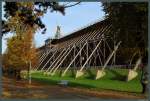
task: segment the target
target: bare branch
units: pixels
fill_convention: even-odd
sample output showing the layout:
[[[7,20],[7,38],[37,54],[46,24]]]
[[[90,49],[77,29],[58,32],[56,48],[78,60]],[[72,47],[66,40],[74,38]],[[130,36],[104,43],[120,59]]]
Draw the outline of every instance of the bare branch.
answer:
[[[64,8],[72,7],[73,6],[77,5],[81,3],[81,1],[80,1],[76,3],[71,5],[65,6],[64,4]]]

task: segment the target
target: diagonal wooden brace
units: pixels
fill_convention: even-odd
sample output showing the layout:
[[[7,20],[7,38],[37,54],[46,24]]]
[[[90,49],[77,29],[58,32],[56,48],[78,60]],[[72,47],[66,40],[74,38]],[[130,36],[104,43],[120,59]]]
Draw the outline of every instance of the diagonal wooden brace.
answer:
[[[96,80],[103,77],[106,73],[105,74],[104,70],[112,57],[117,50],[119,46],[121,43],[121,41],[119,42],[118,43],[111,54],[109,56],[102,69],[103,70],[98,70],[97,73],[95,80],[96,78]]]
[[[127,80],[128,81],[130,81],[137,77],[138,73],[136,71],[138,67],[141,63],[141,56],[137,61],[135,66],[134,69],[129,69]]]
[[[78,70],[76,74],[76,78],[77,78],[83,75],[84,73],[82,71],[89,60],[97,49],[101,43],[102,41],[102,39],[101,39],[95,48],[86,61],[79,71]]]

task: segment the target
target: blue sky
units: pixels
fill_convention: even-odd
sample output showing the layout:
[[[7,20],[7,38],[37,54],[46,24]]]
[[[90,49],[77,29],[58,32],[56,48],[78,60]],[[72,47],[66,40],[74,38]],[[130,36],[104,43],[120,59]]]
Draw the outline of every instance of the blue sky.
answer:
[[[64,36],[71,33],[72,31],[80,29],[80,28],[85,26],[89,24],[98,20],[102,20],[104,18],[104,14],[102,6],[100,2],[82,2],[81,4],[68,8],[65,11],[66,13],[64,17],[61,13],[57,12],[55,12],[51,13],[50,11],[43,17],[42,18],[43,23],[46,25],[47,29],[47,30],[46,34],[41,34],[41,31],[38,31],[35,35],[34,41],[37,48],[43,45],[45,40],[48,38],[53,38],[55,34],[57,25],[61,26],[61,30],[62,36]],[[12,34],[8,34],[3,37],[2,44],[2,52],[4,52],[5,51],[7,46],[6,45],[6,41],[4,39],[12,36]]]

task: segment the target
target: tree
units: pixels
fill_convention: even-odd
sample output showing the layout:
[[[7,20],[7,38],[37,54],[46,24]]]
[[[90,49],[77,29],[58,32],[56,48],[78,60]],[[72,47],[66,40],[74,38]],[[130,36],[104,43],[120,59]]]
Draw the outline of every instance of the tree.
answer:
[[[103,3],[104,11],[106,14],[106,18],[109,19],[112,24],[111,34],[113,38],[115,32],[115,37],[116,41],[122,41],[122,46],[125,50],[125,48],[129,48],[130,49],[126,49],[126,53],[124,55],[125,57],[128,56],[132,57],[133,53],[137,52],[137,51],[139,52],[141,56],[145,57],[148,45],[147,42],[148,44],[148,3],[146,2],[139,3],[123,2],[107,2]],[[131,49],[136,50],[130,54],[129,53],[129,52]]]
[[[51,2],[53,1],[49,2],[5,2],[4,9],[4,17],[6,20],[3,19],[2,24],[2,34],[5,34],[11,31],[15,32],[13,31],[16,31],[9,26],[13,23],[10,23],[11,18],[12,19],[19,18],[22,22],[23,25],[26,25],[31,27],[35,26],[39,29],[43,30],[42,34],[43,33],[44,34],[46,30],[46,27],[41,20],[41,17],[45,15],[50,8],[51,12],[56,11],[57,11],[63,14],[64,16],[65,14],[65,10],[66,8],[74,6],[79,4],[81,2],[79,2],[69,5],[67,4],[61,5],[57,2],[55,1]],[[18,24],[18,22],[14,23],[17,24]],[[26,29],[24,29],[25,32]],[[25,28],[27,27],[23,27]]]
[[[7,49],[3,58],[4,58],[4,61],[8,61],[3,63],[6,67],[6,69],[9,68],[7,69],[11,68],[16,71],[15,73],[15,77],[18,78],[20,78],[20,71],[24,69],[28,70],[28,66],[27,62],[32,61],[33,64],[35,64],[37,60],[36,59],[37,55],[36,57],[36,47],[35,49],[32,39],[33,41],[33,34],[31,34],[32,32],[32,30],[28,30],[28,31],[24,33],[20,36],[19,37],[16,35],[11,38],[10,37],[7,41]]]
[[[65,8],[74,6],[80,3],[81,2],[78,2],[72,5],[66,6],[68,5],[59,5],[59,3],[57,2],[5,2],[4,9],[5,12],[4,16],[6,20],[3,20],[2,23],[2,34],[6,34],[6,33],[10,32],[14,33],[14,36],[12,38],[8,39],[7,50],[4,56],[4,60],[8,62],[4,62],[5,67],[12,68],[15,70],[16,70],[16,77],[20,77],[20,71],[23,69],[27,69],[27,63],[28,61],[32,61],[32,65],[35,64],[36,64],[36,60],[37,54],[35,48],[33,44],[33,39],[34,33],[38,30],[43,30],[43,34],[46,30],[46,28],[45,26],[41,20],[41,17],[49,10],[47,9],[51,9],[51,12],[56,11],[57,11],[61,12],[64,16],[65,12]]]

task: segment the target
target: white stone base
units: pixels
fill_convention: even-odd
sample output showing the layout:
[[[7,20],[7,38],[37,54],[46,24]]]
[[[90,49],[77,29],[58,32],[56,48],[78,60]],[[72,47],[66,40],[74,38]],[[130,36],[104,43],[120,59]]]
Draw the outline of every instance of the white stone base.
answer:
[[[31,70],[30,73],[37,73],[39,71]]]
[[[54,76],[56,74],[54,73],[50,73],[50,76]]]
[[[85,72],[81,71],[77,70],[76,77],[75,78],[81,77],[84,73]]]
[[[127,81],[131,81],[132,79],[137,78],[135,77],[139,74],[134,70],[129,69]]]
[[[65,73],[63,73],[62,72],[61,77],[63,77],[67,74]]]
[[[52,73],[51,72],[47,72],[47,76],[51,76]]]
[[[96,76],[95,80],[96,78],[96,80],[102,78],[106,73],[105,74],[104,70],[98,70]]]
[[[45,72],[42,74],[46,76],[47,74],[47,72]]]

